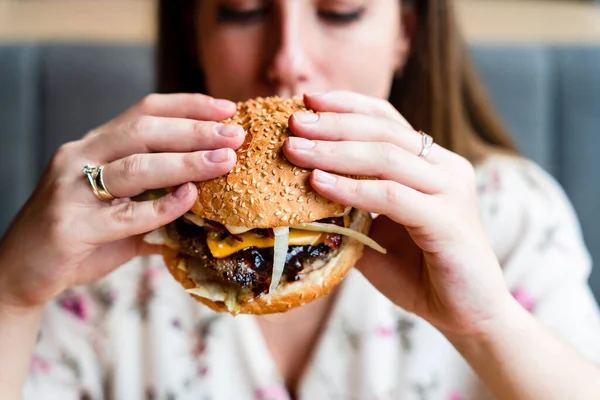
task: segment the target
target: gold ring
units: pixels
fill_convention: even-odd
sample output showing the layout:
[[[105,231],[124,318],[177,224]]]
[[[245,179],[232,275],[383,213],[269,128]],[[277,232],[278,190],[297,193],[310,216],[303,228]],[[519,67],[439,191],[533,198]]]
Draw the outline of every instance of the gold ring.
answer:
[[[103,173],[104,165],[95,166],[88,164],[83,167],[82,172],[87,176],[88,182],[94,194],[99,200],[104,201],[113,201],[116,197],[111,194],[107,189],[104,182]]]
[[[425,132],[419,131],[419,132],[422,136],[422,147],[421,151],[418,156],[420,158],[425,158],[429,153],[434,143],[434,141],[432,137],[426,133]]]

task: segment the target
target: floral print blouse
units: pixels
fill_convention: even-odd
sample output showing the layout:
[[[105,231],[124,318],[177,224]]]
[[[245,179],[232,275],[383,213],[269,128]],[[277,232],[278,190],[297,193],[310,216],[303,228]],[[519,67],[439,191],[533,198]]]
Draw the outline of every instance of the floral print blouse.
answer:
[[[361,274],[353,270],[343,282],[331,314],[295,396],[288,394],[254,317],[242,315],[236,317],[215,313],[191,299],[169,275],[160,256],[134,259],[95,284],[69,290],[47,306],[24,394],[24,399],[229,400],[283,400],[295,398],[305,400],[388,400],[483,400],[492,398],[467,363],[437,330],[421,319],[394,306],[373,288]],[[584,355],[600,364],[600,313],[587,283],[591,265],[575,215],[564,193],[551,177],[530,161],[506,156],[493,156],[477,167],[481,214],[489,237],[503,268],[508,287],[522,305]]]

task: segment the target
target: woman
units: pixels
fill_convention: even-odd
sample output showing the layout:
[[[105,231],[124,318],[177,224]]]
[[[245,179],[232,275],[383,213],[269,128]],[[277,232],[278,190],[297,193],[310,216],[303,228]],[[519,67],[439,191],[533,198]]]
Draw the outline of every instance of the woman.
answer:
[[[600,373],[591,361],[600,362],[600,327],[598,309],[585,282],[591,266],[571,207],[557,184],[536,166],[518,158],[485,99],[455,26],[451,1],[345,0],[300,1],[206,0],[195,2],[167,0],[161,2],[160,81],[163,92],[198,92],[212,95],[151,95],[119,117],[58,151],[37,189],[4,238],[0,250],[0,391],[8,398],[25,398],[214,399],[486,399],[584,399],[600,397]],[[231,170],[244,134],[240,127],[227,127],[214,123],[235,113],[234,101],[267,94],[289,95],[309,92],[304,99],[320,116],[296,114],[289,121],[295,137],[287,142],[283,151],[292,163],[315,170],[310,181],[317,191],[334,200],[379,214],[371,235],[389,250],[386,256],[367,251],[357,267],[332,295],[282,315],[258,318],[215,314],[192,301],[165,272],[160,256],[146,256],[158,250],[142,242],[142,234],[176,219],[188,210],[198,196],[189,182],[210,179]],[[86,164],[103,165],[107,191],[121,200],[111,203],[98,200],[87,185],[80,168]],[[171,195],[136,204],[127,200],[148,188],[179,186]],[[438,143],[422,158],[422,137],[411,126],[430,133]],[[377,181],[354,181],[338,175],[361,173],[380,177]]]

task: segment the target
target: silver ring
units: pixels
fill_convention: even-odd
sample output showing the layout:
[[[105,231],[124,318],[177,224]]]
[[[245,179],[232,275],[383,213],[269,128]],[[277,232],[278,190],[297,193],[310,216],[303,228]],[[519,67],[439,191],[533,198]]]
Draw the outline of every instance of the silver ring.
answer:
[[[88,182],[94,194],[99,200],[104,201],[113,201],[116,197],[111,194],[107,189],[105,185],[103,175],[104,165],[95,166],[88,164],[83,167],[82,172],[87,176]]]
[[[422,148],[420,154],[417,156],[420,158],[425,158],[429,153],[434,143],[434,141],[432,137],[426,133],[420,131],[419,133],[421,133],[422,137]]]

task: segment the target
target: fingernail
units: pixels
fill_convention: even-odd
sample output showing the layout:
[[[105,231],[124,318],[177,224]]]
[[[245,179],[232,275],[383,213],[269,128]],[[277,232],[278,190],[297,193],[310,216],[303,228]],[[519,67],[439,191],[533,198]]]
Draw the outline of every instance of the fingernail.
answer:
[[[220,163],[228,161],[230,158],[230,149],[220,149],[212,151],[211,151],[205,154],[205,157],[208,162],[215,163]]]
[[[315,181],[322,184],[327,185],[331,185],[335,184],[337,180],[336,177],[328,173],[322,171],[316,170],[315,170],[313,174],[314,178]]]
[[[327,92],[321,91],[317,91],[315,92],[311,92],[306,94],[310,97],[321,97],[325,96]]]
[[[296,137],[291,137],[289,138],[288,139],[290,148],[301,150],[306,150],[314,148],[316,144],[312,141],[304,138]]]
[[[190,193],[191,189],[191,185],[187,184],[184,184],[179,187],[173,192],[173,196],[176,198],[180,199],[186,196]]]
[[[241,126],[237,125],[229,124],[216,124],[215,127],[215,132],[220,135],[224,137],[234,137],[238,135],[242,132],[242,130]]]
[[[298,122],[302,124],[309,124],[317,122],[319,119],[319,115],[314,113],[303,112],[299,112],[294,114],[294,119]]]
[[[234,102],[224,99],[212,99],[212,103],[218,108],[220,108],[226,110],[232,110],[238,107],[236,105]]]

